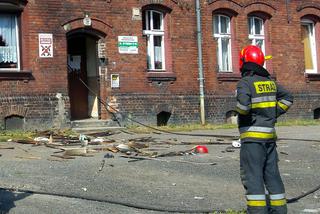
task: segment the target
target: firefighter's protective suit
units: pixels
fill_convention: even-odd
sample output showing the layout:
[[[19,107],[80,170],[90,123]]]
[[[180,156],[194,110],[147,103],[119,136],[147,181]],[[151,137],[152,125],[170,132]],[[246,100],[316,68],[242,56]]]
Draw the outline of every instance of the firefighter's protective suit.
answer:
[[[244,62],[241,69],[242,77],[237,86],[237,104],[236,109],[238,113],[238,124],[240,135],[241,144],[240,155],[240,169],[242,182],[246,191],[247,207],[247,212],[255,214],[277,213],[282,214],[287,212],[284,184],[281,179],[278,167],[278,155],[276,149],[276,134],[274,126],[278,117],[289,109],[293,102],[293,98],[291,94],[273,80],[267,70],[261,65],[251,62]]]

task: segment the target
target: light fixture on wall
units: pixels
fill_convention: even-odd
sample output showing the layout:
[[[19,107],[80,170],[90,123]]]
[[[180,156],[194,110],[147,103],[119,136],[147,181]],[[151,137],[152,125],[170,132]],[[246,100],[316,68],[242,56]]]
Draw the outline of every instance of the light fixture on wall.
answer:
[[[91,15],[89,13],[85,12],[84,16],[85,14],[85,16],[83,20],[84,27],[85,26],[91,26],[92,24],[91,18],[89,16]]]

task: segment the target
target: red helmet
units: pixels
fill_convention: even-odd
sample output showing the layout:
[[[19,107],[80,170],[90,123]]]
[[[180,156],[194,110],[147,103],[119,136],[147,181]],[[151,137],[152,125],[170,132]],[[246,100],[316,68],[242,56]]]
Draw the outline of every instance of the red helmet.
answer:
[[[208,153],[208,148],[206,146],[200,145],[198,145],[194,148],[196,153]]]
[[[258,64],[262,66],[264,65],[265,59],[264,55],[262,51],[259,47],[253,45],[249,45],[242,49],[240,53],[240,60],[239,65],[241,70],[243,63],[248,62],[252,62]]]

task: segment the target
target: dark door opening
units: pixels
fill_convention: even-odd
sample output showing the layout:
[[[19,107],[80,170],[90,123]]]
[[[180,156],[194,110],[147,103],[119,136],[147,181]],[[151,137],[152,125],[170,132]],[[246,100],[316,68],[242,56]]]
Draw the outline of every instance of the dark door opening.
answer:
[[[99,109],[97,95],[99,96],[99,88],[100,90],[97,65],[97,39],[89,35],[81,33],[77,33],[79,34],[74,34],[68,37],[68,74],[69,96],[70,100],[71,120],[75,120],[91,118],[99,118]],[[90,91],[94,91],[96,94],[91,93]],[[87,88],[88,86],[90,90]]]

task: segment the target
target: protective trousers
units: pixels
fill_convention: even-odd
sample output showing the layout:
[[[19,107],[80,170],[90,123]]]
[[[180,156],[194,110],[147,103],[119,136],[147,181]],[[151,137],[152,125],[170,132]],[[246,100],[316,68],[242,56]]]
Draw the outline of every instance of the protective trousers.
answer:
[[[276,142],[269,143],[246,142],[241,144],[240,157],[240,170],[242,183],[246,191],[247,207],[247,213],[254,214],[287,214],[287,209],[284,186],[281,179],[278,167],[278,155],[276,149]],[[268,193],[266,196],[266,189]]]

